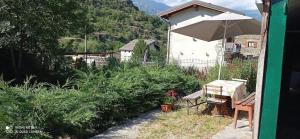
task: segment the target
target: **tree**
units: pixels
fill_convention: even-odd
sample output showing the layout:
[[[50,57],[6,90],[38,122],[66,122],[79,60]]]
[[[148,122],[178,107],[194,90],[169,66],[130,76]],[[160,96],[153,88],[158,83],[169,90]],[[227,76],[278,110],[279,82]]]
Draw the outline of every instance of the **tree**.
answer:
[[[56,55],[60,51],[56,50],[59,49],[58,40],[59,38],[68,34],[76,34],[85,30],[87,21],[86,16],[87,10],[86,12],[85,0],[39,0],[41,1],[33,0],[0,0],[0,47],[10,49],[11,53],[11,60],[16,77],[17,76],[22,67],[22,59],[23,53],[27,53],[34,54],[42,59],[41,63],[49,63]],[[18,51],[18,56],[14,53]]]
[[[149,60],[150,58],[151,62],[155,62],[161,65],[164,65],[166,61],[166,57],[167,53],[166,45],[165,45],[161,43],[162,44],[158,44],[158,46],[161,46],[157,49],[150,49],[149,54],[150,54],[149,56]]]
[[[144,40],[140,39],[139,39],[137,43],[136,43],[134,48],[133,51],[132,60],[138,62],[142,61],[142,59],[144,63],[145,61],[146,63],[148,55],[147,52],[148,52],[147,45]]]
[[[93,49],[92,53],[93,52],[117,51],[121,46],[130,41],[137,38],[154,39],[161,41],[159,42],[167,43],[167,31],[168,27],[167,23],[163,22],[159,17],[147,15],[143,12],[139,11],[137,7],[135,7],[131,0],[89,0],[88,9],[88,16],[90,23],[94,25],[93,30],[98,34],[102,34],[97,36],[93,33],[88,35],[89,39],[93,39],[97,38],[99,45],[97,46],[102,48],[98,49]],[[74,46],[76,47],[76,42],[74,42]],[[81,51],[74,51],[77,52],[83,52]],[[90,45],[87,46],[90,47]]]

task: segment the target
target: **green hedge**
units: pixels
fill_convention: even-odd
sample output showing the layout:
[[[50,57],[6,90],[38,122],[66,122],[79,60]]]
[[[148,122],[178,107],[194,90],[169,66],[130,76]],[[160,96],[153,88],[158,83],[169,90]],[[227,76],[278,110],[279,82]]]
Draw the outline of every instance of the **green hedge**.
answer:
[[[247,86],[247,92],[250,93],[254,91],[255,91],[256,83],[257,65],[257,61],[245,60],[238,59],[234,59],[232,63],[222,67],[221,74],[221,79],[224,80],[230,80],[233,78],[249,80],[248,81],[246,88]],[[210,69],[207,76],[202,76],[205,78],[201,78],[201,84],[205,84],[214,80],[218,79],[218,75],[219,67],[218,65]]]
[[[32,83],[30,79],[23,85],[13,87],[8,85],[10,83],[0,80],[0,127],[0,136],[10,138],[44,138],[69,136],[75,138],[86,138],[94,133],[104,130],[111,126],[119,123],[129,118],[158,107],[161,103],[166,92],[170,89],[175,89],[182,95],[191,93],[199,88],[199,83],[195,76],[187,75],[181,70],[174,66],[168,66],[164,67],[154,66],[140,67],[127,65],[125,64],[109,70],[105,68],[101,70],[90,72],[82,72],[78,71],[76,78],[69,83],[60,87],[43,83]],[[30,126],[36,126],[37,129],[44,132],[38,134],[5,134],[5,126]]]
[[[27,83],[21,86],[11,87],[4,81],[0,81],[0,103],[2,107],[0,109],[1,133],[0,137],[21,138],[47,138],[62,135],[73,134],[84,135],[89,128],[90,120],[96,117],[96,106],[95,108],[96,98],[90,93],[83,93],[74,89],[65,89],[45,84],[31,84]],[[35,126],[36,130],[34,131],[42,131],[42,134],[5,134],[5,126],[15,127],[18,126]]]

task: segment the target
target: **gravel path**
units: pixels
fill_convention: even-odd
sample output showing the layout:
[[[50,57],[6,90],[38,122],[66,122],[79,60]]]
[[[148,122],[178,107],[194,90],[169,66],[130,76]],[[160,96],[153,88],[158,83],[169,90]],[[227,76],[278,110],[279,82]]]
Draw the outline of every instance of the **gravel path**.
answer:
[[[109,129],[101,134],[98,135],[91,138],[89,139],[133,139],[137,137],[138,136],[139,130],[143,125],[152,121],[159,117],[161,115],[161,111],[159,110],[155,110],[148,113],[143,114],[138,117],[127,121],[125,124],[109,128]]]

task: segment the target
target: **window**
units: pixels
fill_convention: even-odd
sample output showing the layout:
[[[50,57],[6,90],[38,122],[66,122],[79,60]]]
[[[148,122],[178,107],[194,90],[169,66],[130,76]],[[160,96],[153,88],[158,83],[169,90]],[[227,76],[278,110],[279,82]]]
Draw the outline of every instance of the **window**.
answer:
[[[257,48],[257,43],[253,41],[248,41],[248,47],[253,48]]]

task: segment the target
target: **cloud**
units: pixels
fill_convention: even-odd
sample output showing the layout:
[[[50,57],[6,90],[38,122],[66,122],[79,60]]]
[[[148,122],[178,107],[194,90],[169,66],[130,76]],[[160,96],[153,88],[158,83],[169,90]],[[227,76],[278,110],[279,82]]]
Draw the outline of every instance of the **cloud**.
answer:
[[[218,5],[232,9],[239,10],[257,10],[255,3],[256,0],[202,0],[202,1],[210,3],[217,5]],[[174,6],[182,4],[186,2],[192,1],[190,0],[155,0],[155,1],[164,3],[170,6]]]

